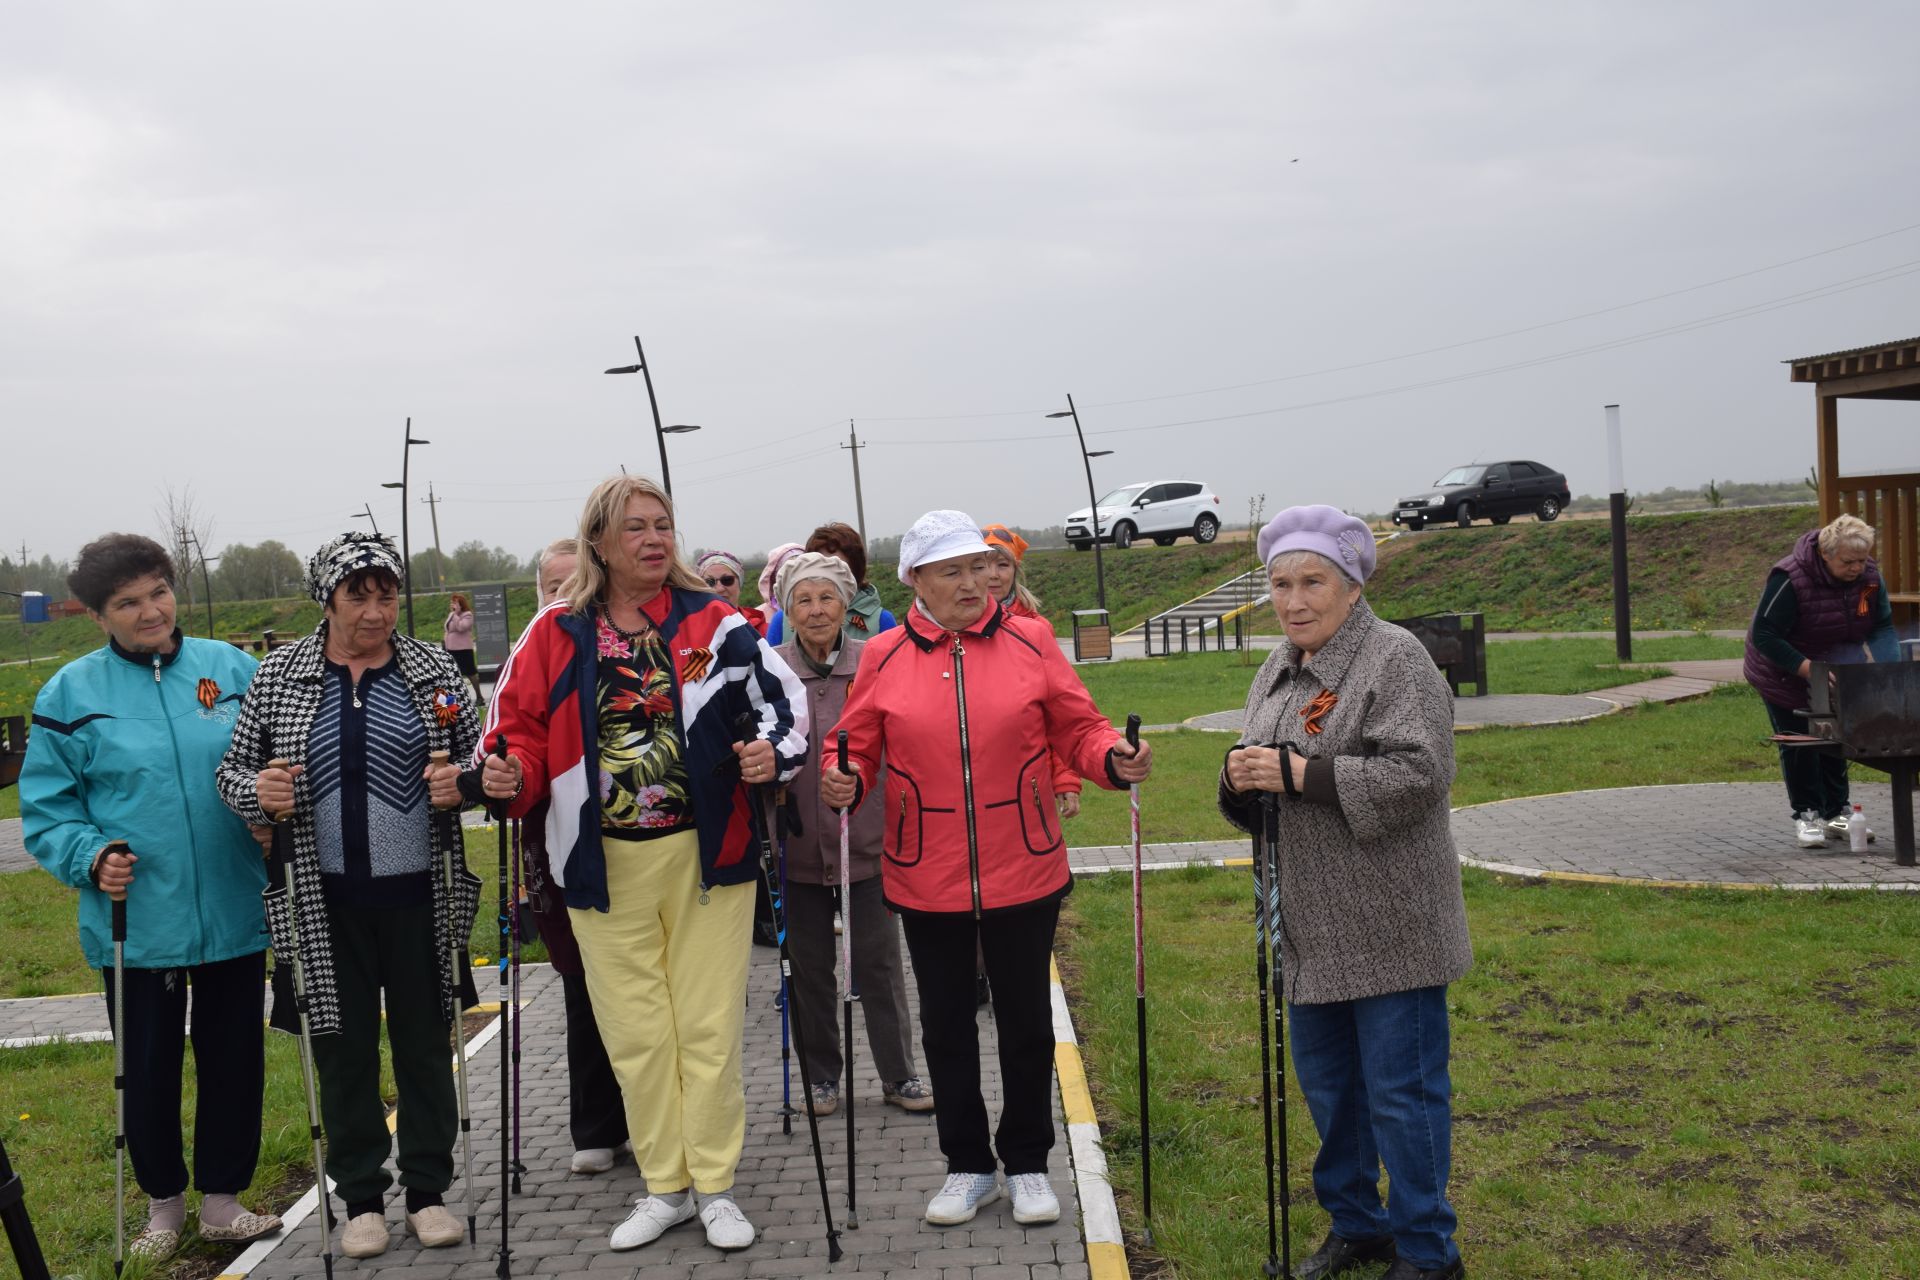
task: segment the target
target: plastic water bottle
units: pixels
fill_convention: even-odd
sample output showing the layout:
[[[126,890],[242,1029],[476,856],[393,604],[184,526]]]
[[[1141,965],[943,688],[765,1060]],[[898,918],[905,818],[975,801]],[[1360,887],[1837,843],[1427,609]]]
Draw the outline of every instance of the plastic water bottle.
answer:
[[[1848,822],[1849,845],[1851,852],[1863,854],[1868,851],[1868,829],[1860,804],[1854,803],[1852,807]]]

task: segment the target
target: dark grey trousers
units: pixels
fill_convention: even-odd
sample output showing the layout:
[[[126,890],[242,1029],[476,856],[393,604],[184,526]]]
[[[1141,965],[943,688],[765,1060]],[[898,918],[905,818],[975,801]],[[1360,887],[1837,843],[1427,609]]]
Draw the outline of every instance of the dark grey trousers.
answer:
[[[898,923],[883,901],[880,877],[857,881],[852,888],[853,968],[860,1016],[864,1019],[873,1067],[881,1083],[892,1084],[914,1075]],[[837,887],[789,883],[787,888],[788,932],[797,998],[792,1007],[803,1018],[809,1070],[815,1082],[844,1079],[840,1040],[841,1000],[836,976],[840,944],[832,929]]]

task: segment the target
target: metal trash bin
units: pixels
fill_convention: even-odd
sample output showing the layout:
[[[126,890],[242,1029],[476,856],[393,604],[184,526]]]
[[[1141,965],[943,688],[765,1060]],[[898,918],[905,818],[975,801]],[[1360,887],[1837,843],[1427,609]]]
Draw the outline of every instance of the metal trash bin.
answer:
[[[1113,656],[1110,617],[1106,609],[1073,610],[1072,636],[1075,661],[1110,660]]]

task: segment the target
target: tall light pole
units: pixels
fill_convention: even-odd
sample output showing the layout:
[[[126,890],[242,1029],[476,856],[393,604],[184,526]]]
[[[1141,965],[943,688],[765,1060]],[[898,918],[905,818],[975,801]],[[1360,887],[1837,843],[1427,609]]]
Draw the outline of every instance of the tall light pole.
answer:
[[[434,564],[434,584],[437,589],[444,586],[444,565],[437,519],[437,506],[440,501],[434,494],[433,488],[430,481],[428,498],[422,500],[424,504],[429,505],[433,531],[436,556]]]
[[[1099,509],[1090,466],[1091,459],[1110,455],[1113,450],[1087,451],[1084,436],[1070,392],[1067,396],[1069,406],[1068,410],[1047,414],[1049,419],[1072,418],[1083,462],[1088,490],[1093,531],[1093,548],[1095,556],[1098,599],[1100,608],[1106,612],[1107,606],[1104,588],[1104,574],[1101,556],[1101,530]]]
[[[688,433],[701,429],[698,424],[676,424],[663,426],[650,373],[639,335],[634,335],[638,364],[608,368],[604,372],[610,375],[621,375],[639,372],[643,374],[648,395],[652,419],[655,428],[662,474],[662,487],[670,499],[673,494],[664,435]]]
[[[365,504],[363,511],[359,513],[352,513],[352,518],[363,518],[368,519],[375,535],[379,533],[376,520],[369,504]]]
[[[1616,650],[1617,659],[1622,662],[1632,661],[1631,619],[1628,576],[1626,511],[1627,500],[1623,461],[1619,404],[1604,406],[1609,466],[1609,499]]]
[[[380,487],[400,490],[402,511],[402,574],[406,608],[408,636],[414,635],[414,616],[409,531],[408,490],[410,452],[411,446],[430,444],[428,440],[411,436],[411,416],[406,419],[403,452],[403,479],[399,482],[385,482]]]

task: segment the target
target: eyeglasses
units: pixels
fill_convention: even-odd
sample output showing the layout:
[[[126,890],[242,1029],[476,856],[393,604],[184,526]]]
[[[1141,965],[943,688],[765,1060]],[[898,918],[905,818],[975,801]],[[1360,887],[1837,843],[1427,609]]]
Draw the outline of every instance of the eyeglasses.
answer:
[[[732,587],[738,580],[734,575],[726,574],[713,577],[706,577],[704,582],[711,587]]]

